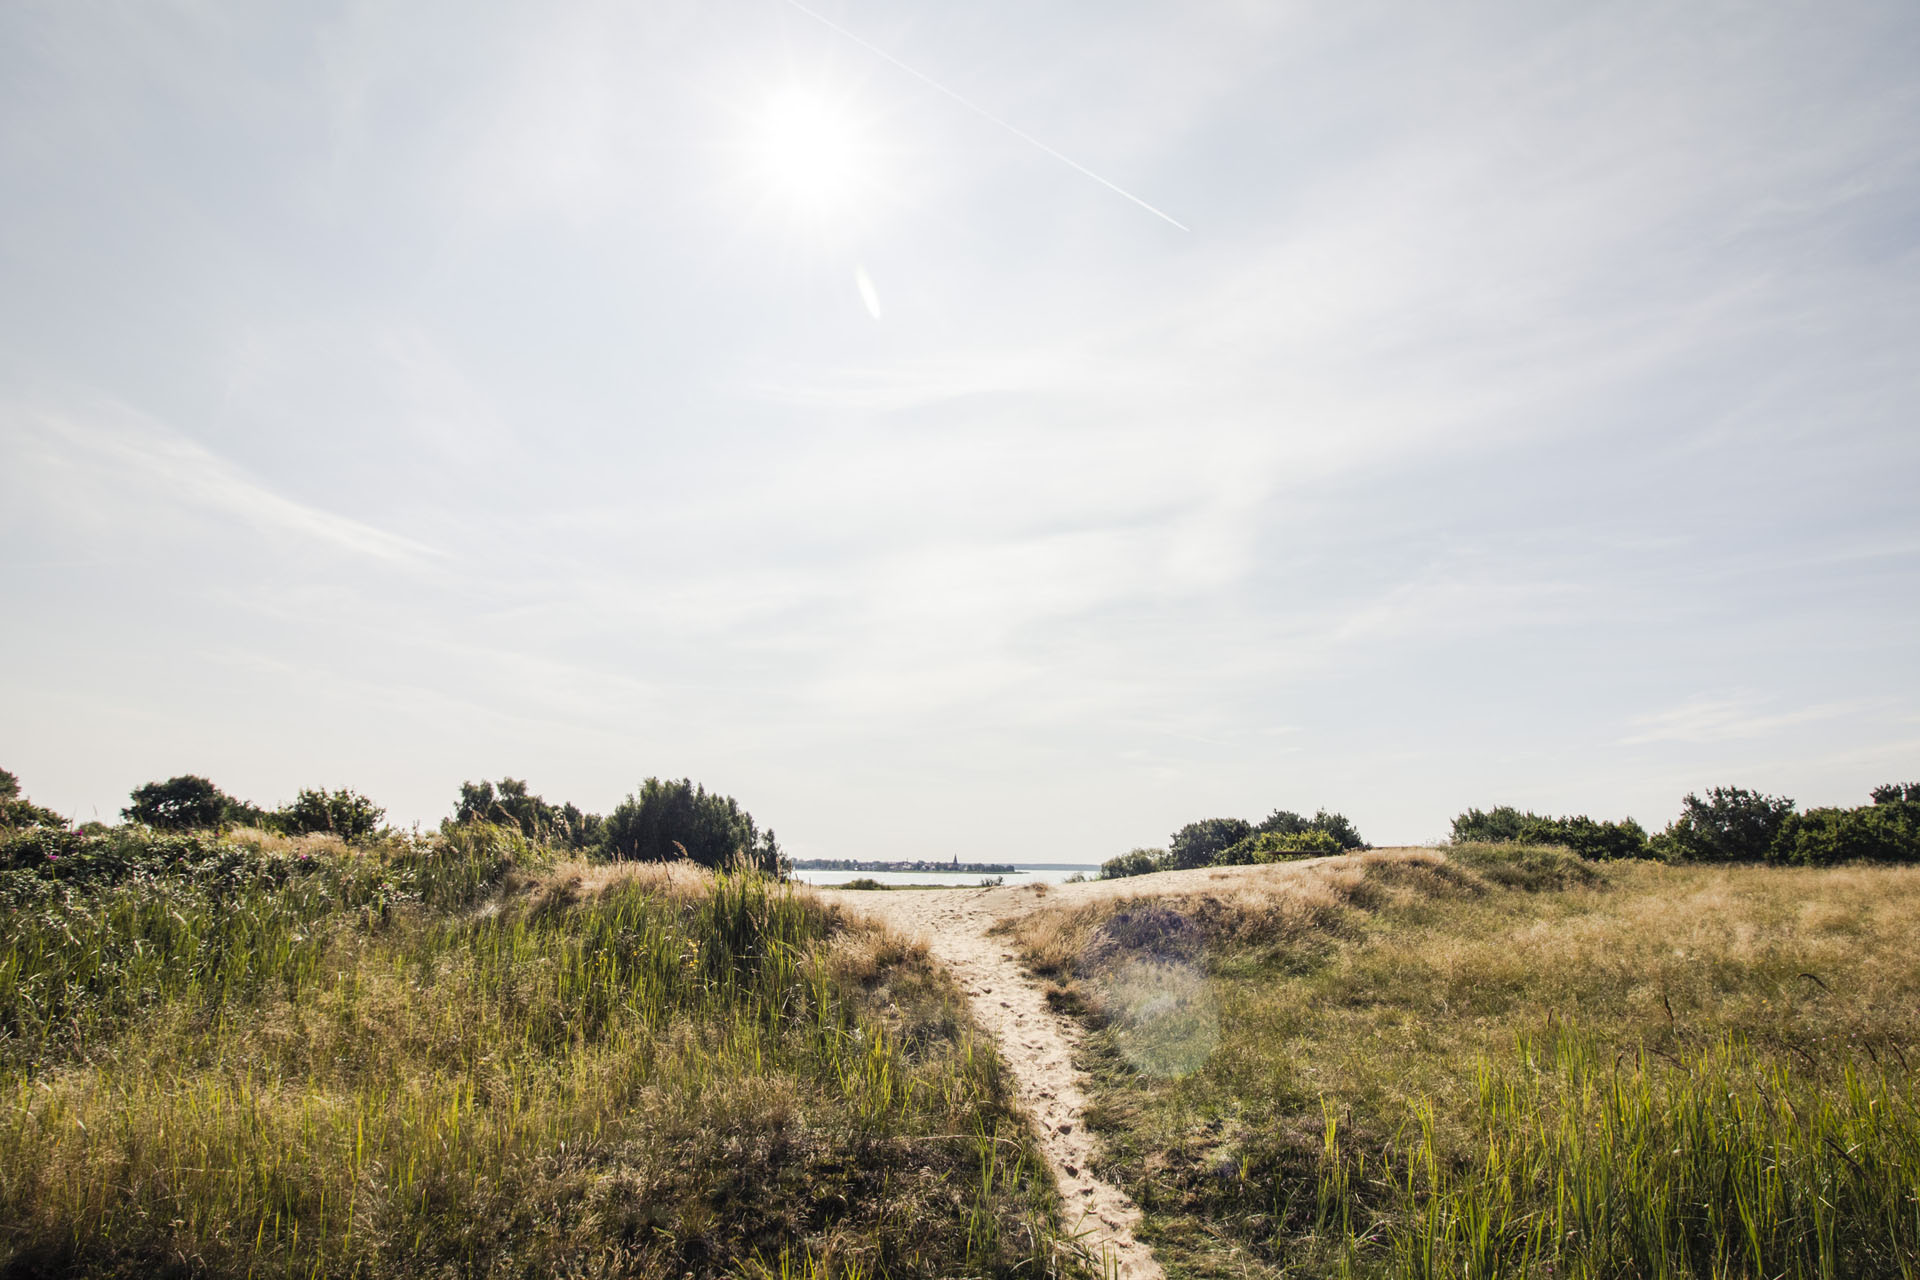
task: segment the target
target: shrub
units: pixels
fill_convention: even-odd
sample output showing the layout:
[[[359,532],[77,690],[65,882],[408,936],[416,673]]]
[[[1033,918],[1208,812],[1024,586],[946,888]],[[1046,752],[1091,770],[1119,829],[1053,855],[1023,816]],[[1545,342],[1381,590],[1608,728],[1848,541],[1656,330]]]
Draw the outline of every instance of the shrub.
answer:
[[[1246,821],[1235,818],[1213,818],[1187,824],[1173,835],[1168,849],[1167,866],[1173,869],[1184,869],[1210,865],[1218,853],[1254,834],[1253,827]]]
[[[1311,828],[1284,834],[1270,831],[1259,832],[1216,854],[1215,865],[1241,865],[1267,863],[1289,859],[1338,854],[1345,851],[1340,841],[1324,830]]]
[[[1897,863],[1920,862],[1920,803],[1897,799],[1852,809],[1820,808],[1789,815],[1781,825],[1769,851],[1771,860],[1802,866],[1828,866],[1850,861]]]
[[[1704,800],[1690,793],[1683,799],[1683,812],[1656,840],[1656,849],[1677,860],[1718,863],[1767,861],[1773,842],[1795,805],[1792,800],[1734,787],[1711,788]]]
[[[1270,833],[1282,835],[1298,835],[1310,832],[1320,832],[1333,839],[1340,850],[1353,850],[1370,848],[1347,818],[1340,814],[1321,809],[1310,820],[1290,811],[1276,810],[1255,828],[1256,833]]]
[[[1102,863],[1099,879],[1114,879],[1146,874],[1165,869],[1167,862],[1167,854],[1165,850],[1138,848]]]
[[[1526,843],[1526,834],[1532,824],[1551,820],[1529,812],[1523,812],[1512,806],[1498,806],[1488,812],[1471,808],[1453,819],[1450,839],[1453,844],[1482,843]]]
[[[224,793],[206,778],[196,775],[180,775],[164,781],[145,784],[130,793],[131,804],[121,811],[124,818],[159,830],[176,831],[216,829],[237,818],[254,821],[261,811]]]
[[[1451,841],[1455,844],[1477,843],[1563,846],[1583,858],[1599,860],[1650,856],[1651,851],[1646,831],[1631,817],[1617,822],[1596,820],[1584,815],[1553,817],[1520,811],[1511,806],[1501,806],[1489,811],[1471,809],[1453,819]]]
[[[386,811],[366,797],[347,789],[334,791],[302,789],[294,802],[272,815],[271,824],[288,834],[331,833],[348,840],[364,838],[377,832]]]
[[[599,815],[585,813],[570,803],[557,806],[529,792],[527,782],[507,777],[496,785],[486,781],[461,783],[459,800],[451,823],[456,825],[479,822],[516,827],[525,838],[545,843],[558,843],[577,850],[592,849],[600,843],[602,819]]]
[[[731,797],[709,792],[685,779],[675,782],[649,778],[609,815],[601,827],[601,848],[609,857],[620,860],[669,861],[682,856],[709,867],[727,867],[742,860],[761,870],[782,875],[790,868],[771,830],[760,833],[751,815]]]

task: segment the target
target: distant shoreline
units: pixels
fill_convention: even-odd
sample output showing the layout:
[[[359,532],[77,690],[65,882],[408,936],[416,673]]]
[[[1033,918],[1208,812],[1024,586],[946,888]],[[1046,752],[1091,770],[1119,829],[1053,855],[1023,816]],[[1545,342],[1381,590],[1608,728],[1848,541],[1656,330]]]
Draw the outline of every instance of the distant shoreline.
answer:
[[[839,859],[801,859],[792,863],[794,870],[868,872],[952,873],[998,875],[1017,874],[1018,868],[1010,864],[923,860],[867,861]]]

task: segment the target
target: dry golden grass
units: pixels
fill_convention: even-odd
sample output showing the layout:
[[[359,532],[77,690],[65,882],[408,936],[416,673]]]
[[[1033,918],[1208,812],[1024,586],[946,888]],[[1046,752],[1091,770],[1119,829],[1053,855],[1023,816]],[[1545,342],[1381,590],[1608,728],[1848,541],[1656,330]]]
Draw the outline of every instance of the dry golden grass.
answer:
[[[1773,1063],[1815,1094],[1844,1088],[1848,1073],[1920,1062],[1920,868],[1869,867],[1814,870],[1580,863],[1554,851],[1386,851],[1313,863],[1285,879],[1191,887],[1169,896],[1129,896],[1033,911],[1010,927],[1033,969],[1059,979],[1058,1003],[1084,1010],[1093,1023],[1094,1123],[1109,1145],[1107,1172],[1141,1201],[1166,1261],[1193,1274],[1279,1274],[1274,1268],[1334,1265],[1288,1196],[1315,1187],[1330,1113],[1349,1149],[1389,1150],[1424,1107],[1444,1162],[1484,1146],[1480,1065],[1512,1060],[1519,1040],[1575,1032],[1600,1061],[1686,1061],[1733,1036],[1763,1069]],[[1140,961],[1205,973],[1217,1040],[1192,1071],[1181,1053],[1140,1053],[1142,1009],[1179,1009],[1181,1034],[1203,1035],[1194,997],[1165,982],[1145,1005],[1137,988]]]

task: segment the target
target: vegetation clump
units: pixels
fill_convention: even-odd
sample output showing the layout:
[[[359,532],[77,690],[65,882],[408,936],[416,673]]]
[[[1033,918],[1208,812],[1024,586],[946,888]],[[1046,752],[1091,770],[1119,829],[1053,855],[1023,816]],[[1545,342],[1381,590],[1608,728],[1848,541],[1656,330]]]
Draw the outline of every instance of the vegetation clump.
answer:
[[[1596,821],[1583,815],[1553,818],[1502,805],[1490,810],[1469,809],[1452,821],[1453,844],[1559,845],[1586,859],[1651,858],[1702,864],[1766,863],[1801,866],[1829,866],[1852,861],[1895,863],[1920,862],[1920,784],[1890,784],[1873,788],[1871,805],[1852,808],[1816,808],[1800,812],[1792,799],[1736,787],[1709,787],[1704,797],[1689,792],[1682,800],[1682,813],[1662,831],[1649,836],[1635,820]]]
[[[1649,856],[1648,836],[1643,828],[1631,818],[1620,821],[1597,821],[1582,814],[1556,818],[1518,810],[1510,806],[1500,806],[1486,812],[1473,808],[1453,819],[1451,837],[1455,844],[1484,843],[1565,847],[1583,858],[1604,859]]]
[[[1190,823],[1174,833],[1166,849],[1138,848],[1103,863],[1100,878],[1115,879],[1159,871],[1269,862],[1297,857],[1319,856],[1370,848],[1345,816],[1322,809],[1309,819],[1288,810],[1276,810],[1258,825],[1236,818],[1213,818]]]

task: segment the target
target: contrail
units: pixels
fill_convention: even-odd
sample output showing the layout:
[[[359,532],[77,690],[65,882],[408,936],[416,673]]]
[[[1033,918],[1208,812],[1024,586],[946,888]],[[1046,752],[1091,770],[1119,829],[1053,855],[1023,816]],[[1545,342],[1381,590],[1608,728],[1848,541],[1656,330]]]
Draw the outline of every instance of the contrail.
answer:
[[[1182,231],[1192,229],[1163,211],[932,78],[796,0],[784,0],[793,8],[973,112]]]

